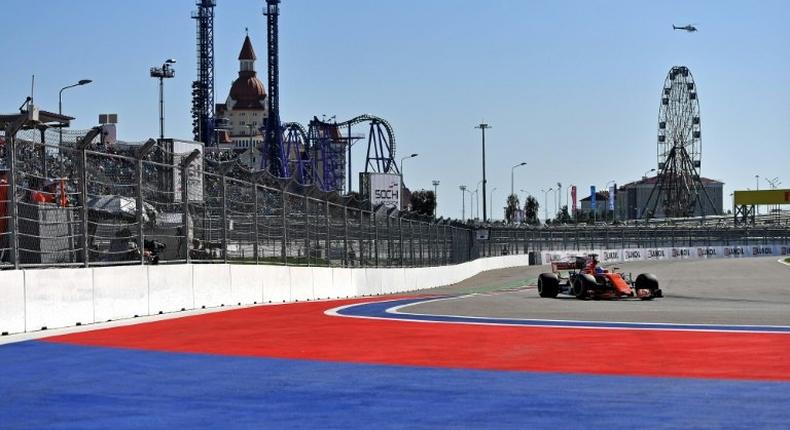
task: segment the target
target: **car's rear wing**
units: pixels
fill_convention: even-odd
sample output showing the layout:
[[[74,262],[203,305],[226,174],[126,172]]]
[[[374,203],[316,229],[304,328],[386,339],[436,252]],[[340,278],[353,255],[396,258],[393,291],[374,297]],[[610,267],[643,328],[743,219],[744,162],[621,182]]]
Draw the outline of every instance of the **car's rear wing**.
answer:
[[[552,262],[551,264],[552,272],[575,270],[577,269],[577,264],[574,262]]]

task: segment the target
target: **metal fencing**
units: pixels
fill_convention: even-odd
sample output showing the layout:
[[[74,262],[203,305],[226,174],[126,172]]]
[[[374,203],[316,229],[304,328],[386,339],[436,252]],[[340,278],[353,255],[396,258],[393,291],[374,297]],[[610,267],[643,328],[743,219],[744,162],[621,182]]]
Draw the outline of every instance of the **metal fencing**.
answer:
[[[52,267],[194,262],[199,263],[219,262],[358,267],[402,267],[456,264],[478,257],[474,252],[472,229],[452,223],[411,219],[393,210],[366,210],[361,203],[309,189],[295,192],[287,187],[243,177],[232,163],[219,163],[169,151],[167,146],[154,141],[103,147],[100,136],[87,133],[68,133],[62,136],[51,130],[22,130],[4,144],[6,168],[0,171],[0,268]]]
[[[503,225],[479,226],[447,220],[424,221],[391,209],[367,210],[365,204],[334,194],[325,194],[290,183],[273,182],[239,169],[235,163],[176,152],[162,142],[152,141],[104,147],[100,135],[91,131],[58,133],[50,129],[28,128],[3,138],[4,144],[0,146],[0,268],[53,267],[196,262],[358,267],[412,267],[456,264],[482,257],[555,250],[568,250],[735,245],[790,244],[790,229],[787,225],[737,226],[641,225],[597,226],[514,227]]]

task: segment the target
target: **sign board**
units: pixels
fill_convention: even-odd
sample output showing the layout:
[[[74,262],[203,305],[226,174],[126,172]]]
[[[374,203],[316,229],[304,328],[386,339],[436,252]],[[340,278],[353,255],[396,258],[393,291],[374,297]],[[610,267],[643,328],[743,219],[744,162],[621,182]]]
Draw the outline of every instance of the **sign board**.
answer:
[[[790,189],[770,189],[772,190],[749,191],[734,191],[734,203],[736,206],[743,205],[775,205],[790,204]]]
[[[196,149],[200,151],[200,155],[193,160],[187,168],[188,196],[190,202],[203,202],[203,156],[204,150],[203,145],[199,142],[190,142],[173,140],[174,167],[172,170],[173,176],[174,202],[181,202],[183,190],[180,165],[182,160]]]
[[[370,200],[372,208],[382,204],[386,206],[401,208],[401,178],[399,174],[376,173],[367,173],[363,178],[363,194]]]

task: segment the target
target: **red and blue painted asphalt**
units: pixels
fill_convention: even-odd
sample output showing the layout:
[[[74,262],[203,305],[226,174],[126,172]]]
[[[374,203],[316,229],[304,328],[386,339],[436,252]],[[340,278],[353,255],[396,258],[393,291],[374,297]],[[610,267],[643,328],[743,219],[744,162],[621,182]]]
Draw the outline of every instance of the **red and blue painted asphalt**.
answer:
[[[263,306],[90,331],[0,346],[0,428],[341,428],[350,429],[385,428],[787,428],[790,417],[790,334],[782,327],[736,326],[610,325],[414,315],[393,313],[390,309],[431,298],[406,297],[394,299],[369,299]]]

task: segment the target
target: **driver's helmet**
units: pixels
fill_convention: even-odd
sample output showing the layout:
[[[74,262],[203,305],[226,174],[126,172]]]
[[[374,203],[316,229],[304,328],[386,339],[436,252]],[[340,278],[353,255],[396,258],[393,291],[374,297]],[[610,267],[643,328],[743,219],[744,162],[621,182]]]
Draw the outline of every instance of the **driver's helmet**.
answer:
[[[604,269],[602,267],[598,266],[596,266],[595,270],[596,274],[600,274],[604,273]]]

